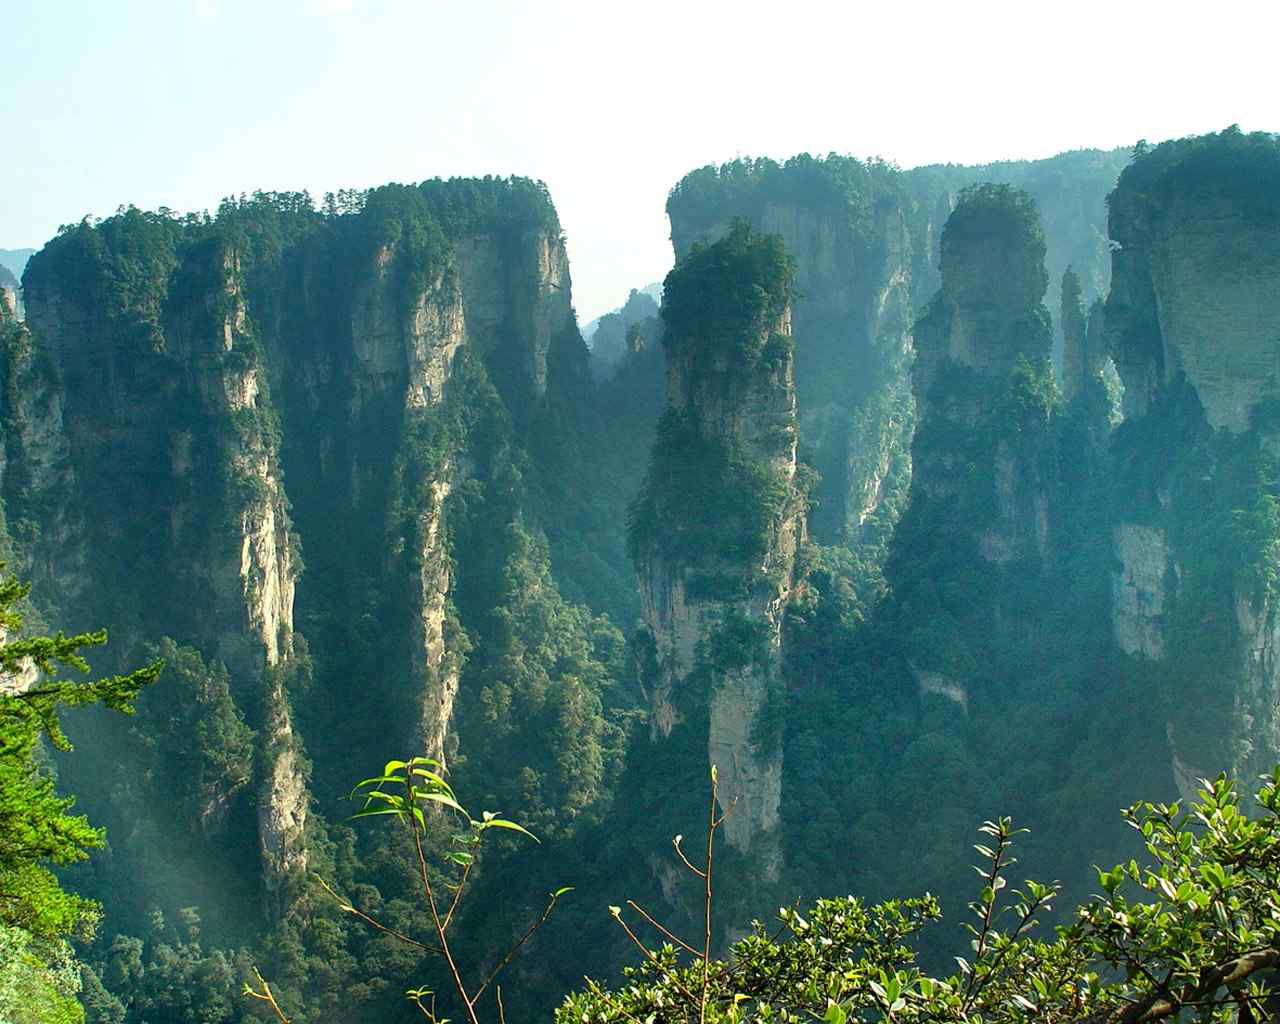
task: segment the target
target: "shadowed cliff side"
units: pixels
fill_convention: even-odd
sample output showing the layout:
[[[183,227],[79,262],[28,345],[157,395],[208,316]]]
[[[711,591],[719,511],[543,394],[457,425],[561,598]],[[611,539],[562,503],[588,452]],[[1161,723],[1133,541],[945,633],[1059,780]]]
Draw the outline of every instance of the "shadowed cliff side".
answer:
[[[1277,456],[1280,452],[1280,148],[1274,136],[1228,131],[1140,148],[1110,198],[1114,285],[1106,307],[1106,330],[1124,385],[1125,422],[1116,435],[1118,473],[1112,620],[1117,645],[1170,692],[1166,723],[1174,774],[1184,795],[1194,792],[1196,778],[1227,767],[1247,778],[1279,758],[1280,616],[1277,612]]]
[[[95,229],[83,224],[63,234],[32,259],[25,276],[32,350],[8,368],[15,398],[8,421],[9,442],[22,457],[11,460],[4,482],[6,500],[19,521],[42,522],[45,509],[64,508],[46,528],[29,532],[25,552],[37,583],[75,625],[111,617],[124,644],[117,658],[137,658],[137,644],[166,635],[181,637],[227,665],[254,717],[269,716],[273,735],[258,799],[258,834],[265,889],[275,892],[288,874],[305,869],[306,791],[288,706],[276,686],[259,691],[264,675],[292,655],[295,548],[279,460],[279,429],[256,328],[246,313],[242,256],[225,238],[209,237],[192,242],[177,222],[131,210]]]
[[[6,323],[3,355],[5,440],[0,480],[21,565],[67,626],[110,621],[115,655],[125,663],[156,643],[173,665],[130,727],[90,721],[66,781],[111,831],[115,850],[82,885],[105,900],[118,930],[144,934],[153,907],[169,915],[198,907],[207,943],[271,945],[281,976],[306,980],[313,951],[297,908],[328,900],[305,877],[309,868],[395,886],[396,848],[356,848],[325,820],[344,815],[353,774],[410,749],[447,760],[478,805],[513,808],[544,837],[568,834],[607,804],[622,736],[604,705],[621,671],[622,638],[606,619],[562,599],[552,570],[554,552],[574,553],[572,531],[545,538],[561,492],[580,479],[590,373],[573,314],[564,238],[544,187],[520,178],[397,185],[328,199],[320,210],[302,193],[261,193],[224,202],[216,217],[126,212],[64,231],[29,266],[30,326]],[[345,1018],[347,976],[334,974],[313,1005]],[[330,908],[333,941],[361,956],[363,937]],[[161,841],[176,819],[182,836]]]

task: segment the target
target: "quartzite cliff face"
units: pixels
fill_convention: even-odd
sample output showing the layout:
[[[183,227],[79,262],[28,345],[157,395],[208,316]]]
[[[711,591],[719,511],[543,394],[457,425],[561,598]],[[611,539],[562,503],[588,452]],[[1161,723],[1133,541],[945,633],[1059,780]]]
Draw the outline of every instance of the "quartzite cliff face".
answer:
[[[739,850],[757,849],[777,825],[781,792],[780,652],[782,615],[791,592],[796,548],[804,533],[803,499],[796,489],[796,418],[790,304],[793,271],[779,239],[753,235],[743,224],[715,245],[695,248],[667,278],[663,310],[667,364],[667,406],[646,485],[633,521],[632,542],[639,572],[644,615],[656,648],[656,671],[649,682],[651,730],[668,737],[678,723],[705,723],[708,758],[719,770],[721,806],[734,809],[725,822],[727,842]],[[777,854],[763,850],[766,873],[777,873]]]
[[[820,473],[812,524],[815,540],[858,545],[882,540],[903,506],[910,481],[910,446],[915,422],[909,366],[914,318],[939,287],[940,238],[963,187],[988,181],[1023,188],[1037,203],[1044,223],[1051,309],[1058,310],[1058,282],[1069,264],[1079,273],[1085,303],[1105,293],[1109,275],[1104,197],[1126,161],[1123,152],[1080,151],[1045,160],[970,167],[932,166],[901,172],[885,164],[838,157],[797,157],[780,166],[768,160],[746,161],[694,171],[676,186],[667,205],[677,259],[695,243],[721,237],[735,218],[747,218],[757,229],[779,234],[798,263],[798,286],[793,325],[800,344],[797,360],[798,413],[808,463]]]
[[[1117,438],[1125,486],[1115,526],[1112,621],[1117,645],[1148,668],[1170,693],[1167,729],[1174,774],[1188,796],[1196,778],[1228,766],[1243,779],[1268,769],[1280,756],[1280,722],[1275,711],[1280,690],[1280,624],[1275,593],[1273,490],[1280,428],[1275,417],[1280,378],[1280,147],[1272,136],[1244,136],[1230,129],[1220,135],[1167,143],[1139,155],[1122,176],[1110,202],[1114,284],[1106,308],[1106,332],[1124,385],[1125,427]]]
[[[282,481],[273,407],[253,326],[246,313],[240,255],[220,239],[180,248],[177,230],[132,210],[98,235],[85,224],[61,237],[32,261],[25,276],[34,360],[27,369],[10,366],[21,402],[10,425],[11,442],[22,455],[6,468],[5,496],[20,520],[52,506],[65,510],[25,548],[35,581],[79,625],[113,617],[127,656],[138,656],[138,642],[174,635],[224,662],[243,689],[289,658],[293,648],[294,543]],[[266,888],[276,888],[285,869],[306,866],[302,840],[307,801],[286,705],[278,701],[265,772],[274,779],[258,796]],[[145,237],[153,263],[128,279],[124,252]]]
[[[387,187],[319,214],[303,195],[273,194],[225,204],[216,220],[176,219],[135,210],[66,231],[34,258],[25,277],[30,329],[5,327],[6,435],[0,477],[14,535],[37,589],[71,628],[109,622],[120,662],[139,659],[142,645],[168,635],[227,665],[235,700],[258,731],[259,765],[251,799],[269,907],[282,909],[272,895],[307,865],[308,783],[295,704],[313,698],[307,745],[384,757],[408,748],[444,759],[467,642],[451,606],[456,573],[448,511],[454,488],[469,487],[469,500],[507,465],[469,442],[472,422],[535,424],[553,402],[587,378],[586,355],[574,321],[565,246],[545,191],[530,181],[492,179]],[[306,687],[311,657],[295,658],[295,616],[307,620],[317,671],[345,679],[351,693],[330,713]],[[382,726],[368,738],[344,722],[363,709]]]

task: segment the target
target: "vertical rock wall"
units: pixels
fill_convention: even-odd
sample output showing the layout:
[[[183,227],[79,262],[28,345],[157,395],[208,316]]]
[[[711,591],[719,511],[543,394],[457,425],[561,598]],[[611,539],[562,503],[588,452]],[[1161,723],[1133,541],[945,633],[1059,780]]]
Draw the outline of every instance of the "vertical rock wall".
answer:
[[[912,424],[908,405],[906,359],[911,349],[911,326],[914,313],[911,276],[912,246],[904,207],[897,196],[879,195],[870,185],[864,198],[871,211],[861,218],[820,192],[797,191],[793,197],[769,199],[749,197],[727,202],[723,216],[709,222],[696,216],[674,200],[669,206],[676,259],[684,258],[694,244],[722,238],[736,217],[748,217],[757,230],[780,236],[797,263],[797,296],[793,328],[803,343],[796,360],[799,427],[823,480],[814,528],[820,539],[856,538],[865,521],[881,507],[891,469],[905,471]],[[871,415],[858,414],[873,406]]]
[[[651,729],[666,737],[683,718],[708,721],[707,756],[718,767],[727,841],[736,849],[760,851],[766,874],[777,874],[777,852],[761,841],[778,826],[782,771],[779,711],[781,620],[792,589],[795,552],[804,530],[802,501],[795,489],[797,432],[790,313],[791,269],[779,239],[753,235],[744,225],[713,246],[697,248],[666,280],[667,407],[634,536],[645,618],[657,650],[658,676],[650,681]],[[709,687],[709,706],[696,706],[696,680]],[[723,516],[706,503],[725,503]]]
[[[1123,175],[1110,201],[1114,284],[1105,309],[1106,337],[1125,388],[1124,475],[1131,480],[1114,535],[1120,570],[1113,589],[1112,618],[1118,645],[1178,688],[1182,699],[1169,708],[1168,736],[1174,774],[1186,791],[1188,779],[1226,767],[1245,778],[1269,768],[1280,756],[1278,645],[1274,526],[1268,511],[1275,499],[1274,469],[1280,431],[1274,413],[1280,393],[1280,146],[1271,136],[1244,136],[1232,129],[1218,135],[1167,143],[1139,155]],[[1191,703],[1200,705],[1194,717],[1182,712]]]
[[[261,747],[254,799],[264,886],[275,912],[287,877],[306,868],[309,796],[299,721],[294,712],[295,609],[321,625],[310,643],[331,667],[356,627],[374,640],[363,660],[351,661],[352,702],[380,707],[379,756],[408,749],[442,759],[450,737],[466,640],[451,623],[454,576],[448,509],[452,491],[476,470],[466,447],[468,404],[450,391],[461,352],[468,349],[509,397],[514,418],[528,420],[565,385],[556,375],[586,376],[573,314],[566,251],[545,192],[531,183],[496,181],[377,190],[362,210],[323,217],[290,194],[230,202],[213,223],[128,211],[99,225],[84,224],[60,236],[32,261],[29,272],[30,328],[5,329],[5,428],[0,485],[38,591],[70,629],[109,623],[120,662],[137,661],[141,645],[167,635],[227,664],[236,701],[257,728]],[[325,750],[349,740],[340,716],[318,741]],[[315,576],[297,589],[301,548],[315,551]],[[471,196],[479,212],[450,205],[455,194]]]
[[[18,389],[24,402],[42,407],[9,435],[22,454],[19,482],[8,492],[19,515],[36,513],[56,502],[68,509],[29,546],[33,572],[76,623],[112,620],[116,637],[154,640],[166,634],[197,645],[226,663],[242,694],[261,686],[265,673],[289,657],[293,647],[294,545],[281,475],[275,418],[255,333],[246,312],[240,255],[217,239],[185,249],[156,243],[154,276],[130,296],[112,292],[115,253],[97,254],[97,266],[79,246],[93,237],[72,235],[33,259],[29,272],[31,330],[45,357],[39,376]],[[302,836],[307,800],[285,702],[273,698],[272,735],[259,810],[265,884],[276,888],[284,871],[306,866]],[[124,246],[158,227],[132,210],[114,241]],[[102,276],[96,289],[74,276],[95,270]],[[297,826],[281,831],[275,823],[288,820]]]
[[[1049,562],[1051,480],[1035,440],[1042,434],[1049,414],[1048,399],[1036,390],[1047,386],[1052,327],[1043,302],[1047,281],[1044,265],[1045,246],[1035,206],[1027,195],[1003,186],[983,186],[964,194],[942,233],[942,288],[916,326],[917,356],[912,375],[919,421],[914,458],[913,500],[958,501],[969,513],[960,520],[975,535],[980,555],[998,565],[1025,558],[1043,567]]]

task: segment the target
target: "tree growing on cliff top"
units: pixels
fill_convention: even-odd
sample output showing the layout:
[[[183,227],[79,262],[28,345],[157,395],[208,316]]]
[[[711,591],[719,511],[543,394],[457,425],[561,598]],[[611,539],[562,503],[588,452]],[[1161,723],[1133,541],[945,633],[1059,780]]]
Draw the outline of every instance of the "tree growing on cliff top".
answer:
[[[87,857],[87,850],[104,845],[104,832],[69,812],[75,799],[57,793],[41,740],[62,751],[72,749],[58,721],[61,710],[97,704],[130,715],[139,690],[156,679],[163,665],[156,663],[129,674],[84,683],[57,678],[64,669],[87,675],[89,668],[81,652],[107,642],[105,630],[71,636],[21,636],[22,617],[17,609],[30,589],[12,577],[0,578],[0,1019],[16,1022],[80,1021],[82,1014],[73,994],[79,986],[74,961],[63,939],[71,934],[91,932],[97,916],[97,905],[63,890],[49,866],[69,864]]]

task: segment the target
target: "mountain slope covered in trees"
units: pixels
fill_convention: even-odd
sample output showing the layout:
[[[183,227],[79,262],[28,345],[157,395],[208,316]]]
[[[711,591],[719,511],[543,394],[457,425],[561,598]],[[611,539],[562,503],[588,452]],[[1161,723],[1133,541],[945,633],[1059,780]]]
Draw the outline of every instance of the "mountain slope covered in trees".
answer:
[[[677,259],[658,314],[638,308],[603,368],[577,331],[564,238],[546,189],[526,179],[453,179],[327,197],[263,192],[186,219],[134,210],[63,230],[25,269],[26,322],[3,322],[5,542],[47,620],[72,629],[112,626],[110,671],[160,656],[167,668],[130,723],[95,717],[73,728],[80,749],[58,769],[112,845],[65,880],[106,907],[100,937],[82,951],[91,1021],[253,1020],[270,1011],[235,994],[256,962],[294,1020],[414,1020],[405,988],[448,985],[440,966],[345,914],[318,879],[399,930],[429,935],[427,912],[413,900],[415,853],[393,831],[351,826],[347,790],[390,758],[424,753],[442,761],[468,804],[516,818],[544,841],[534,851],[498,844],[481,858],[456,927],[459,955],[492,965],[550,890],[576,885],[504,982],[509,1011],[543,1015],[587,973],[607,979],[630,955],[605,906],[634,898],[680,926],[700,927],[701,895],[683,888],[664,851],[706,818],[700,780],[718,764],[726,819],[717,949],[794,899],[938,892],[949,913],[970,891],[966,852],[975,823],[1007,812],[1033,829],[1021,853],[1029,874],[1062,880],[1073,903],[1095,883],[1087,865],[1142,852],[1112,810],[1134,799],[1191,793],[1196,775],[1259,770],[1275,761],[1277,496],[1271,417],[1279,326],[1277,140],[1230,131],[1121,154],[1083,151],[1041,162],[907,170],[840,157],[744,162],[694,171],[673,189],[668,207]],[[943,927],[924,958],[956,943]]]

